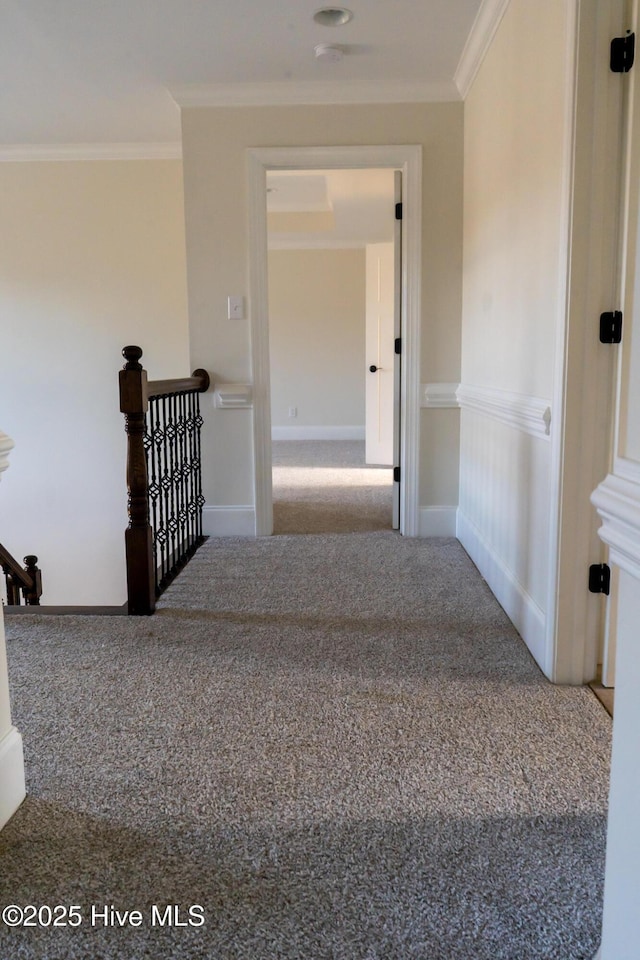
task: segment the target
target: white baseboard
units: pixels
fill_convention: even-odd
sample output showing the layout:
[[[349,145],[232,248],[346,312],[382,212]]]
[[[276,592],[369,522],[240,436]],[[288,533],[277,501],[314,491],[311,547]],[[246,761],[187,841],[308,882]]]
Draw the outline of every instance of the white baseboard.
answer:
[[[365,426],[308,426],[300,425],[298,426],[272,426],[272,440],[365,440]]]
[[[449,506],[419,507],[419,537],[456,537],[457,533],[457,526],[456,522],[457,512],[457,507]]]
[[[225,506],[205,505],[203,509],[203,535],[215,537],[234,536],[255,536],[256,525],[255,516],[255,510],[253,506]]]
[[[26,795],[22,738],[16,728],[12,727],[9,732],[0,742],[0,830],[8,822],[23,801]]]
[[[483,537],[476,525],[459,508],[457,518],[457,537],[477,567],[501,605],[520,634],[541,669],[545,672],[546,652],[546,619],[545,614]]]

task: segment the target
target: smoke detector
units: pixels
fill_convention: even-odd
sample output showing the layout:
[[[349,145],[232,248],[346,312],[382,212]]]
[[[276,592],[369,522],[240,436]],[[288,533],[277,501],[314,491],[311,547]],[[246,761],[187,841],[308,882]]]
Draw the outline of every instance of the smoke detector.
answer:
[[[330,62],[338,62],[342,60],[344,51],[339,45],[326,43],[319,43],[314,48],[315,57],[319,60]]]

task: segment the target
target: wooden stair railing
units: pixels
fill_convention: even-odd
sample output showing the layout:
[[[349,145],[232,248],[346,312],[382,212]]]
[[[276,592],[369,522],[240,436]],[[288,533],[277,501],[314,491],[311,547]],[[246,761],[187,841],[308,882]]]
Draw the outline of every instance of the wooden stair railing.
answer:
[[[34,555],[28,555],[24,558],[25,568],[21,567],[12,555],[0,543],[0,565],[5,575],[7,590],[7,606],[20,606],[23,598],[26,605],[40,605],[40,598],[42,594],[42,583],[41,572],[37,566],[38,557]]]
[[[143,350],[138,346],[126,346],[122,352],[127,362],[119,374],[121,411],[125,416],[125,427],[128,439],[127,472],[129,526],[125,532],[125,545],[129,615],[148,615],[154,612],[157,597],[174,578],[204,540],[202,529],[201,433],[202,419],[199,406],[199,394],[209,388],[210,380],[208,372],[198,368],[190,378],[150,381],[140,362]]]

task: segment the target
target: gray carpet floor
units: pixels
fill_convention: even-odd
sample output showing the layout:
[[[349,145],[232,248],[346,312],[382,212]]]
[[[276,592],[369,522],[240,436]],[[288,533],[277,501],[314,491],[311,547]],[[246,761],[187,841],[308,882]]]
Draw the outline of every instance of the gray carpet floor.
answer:
[[[294,533],[254,540],[208,540],[165,596],[152,619],[25,616],[8,620],[8,650],[15,721],[24,736],[29,797],[0,836],[0,901],[5,904],[80,904],[84,922],[77,928],[0,929],[0,959],[5,960],[413,960],[590,960],[597,949],[601,914],[611,720],[588,688],[555,687],[546,682],[464,551],[455,540],[407,540],[389,530],[348,533]],[[182,922],[192,904],[203,906],[203,926],[153,926],[152,905],[178,904]],[[141,927],[91,926],[91,905],[142,912]]]
[[[365,460],[365,443],[357,441],[277,441],[272,444],[274,528],[276,534],[332,533],[365,532],[391,529],[392,515],[392,469],[366,465]]]

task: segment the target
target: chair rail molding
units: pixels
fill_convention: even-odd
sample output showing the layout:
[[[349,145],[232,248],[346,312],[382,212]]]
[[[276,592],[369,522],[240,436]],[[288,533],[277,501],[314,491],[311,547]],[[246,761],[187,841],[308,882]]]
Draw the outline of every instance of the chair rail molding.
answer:
[[[431,383],[423,384],[421,390],[421,408],[459,408],[460,404],[457,395],[457,391],[460,385],[456,383],[435,382],[437,383]]]
[[[609,474],[593,493],[591,499],[602,520],[602,525],[598,532],[600,537],[609,548],[611,561],[636,578],[640,580],[640,465],[628,460],[622,464],[616,461],[616,465],[625,476],[620,476],[617,469],[615,474]]]
[[[9,467],[9,454],[15,445],[13,440],[0,429],[0,475]]]
[[[483,387],[461,384],[456,393],[461,408],[472,410],[529,434],[548,440],[550,436],[551,416],[551,409],[549,401],[537,397],[519,394],[491,387]]]

